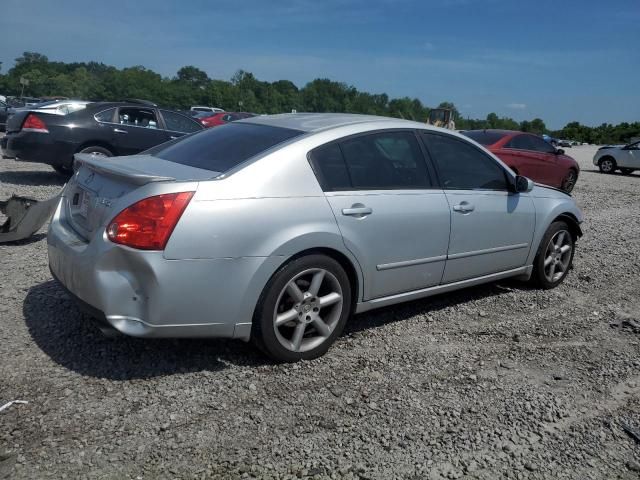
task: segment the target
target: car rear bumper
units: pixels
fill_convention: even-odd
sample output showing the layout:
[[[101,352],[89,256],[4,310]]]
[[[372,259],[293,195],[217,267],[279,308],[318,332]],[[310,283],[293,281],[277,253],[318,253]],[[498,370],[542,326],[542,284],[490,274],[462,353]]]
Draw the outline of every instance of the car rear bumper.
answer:
[[[77,299],[84,310],[123,334],[139,337],[220,337],[249,339],[253,309],[259,292],[251,292],[256,273],[267,264],[282,261],[279,257],[249,257],[235,258],[166,260],[160,251],[141,251],[113,244],[107,240],[105,234],[88,243],[76,233],[64,219],[64,198],[52,218],[47,238],[50,269],[55,279]]]
[[[54,166],[69,167],[73,159],[74,146],[66,142],[59,141],[55,141],[50,134],[37,132],[27,132],[26,131],[8,133],[0,142],[3,156],[31,162],[42,163]]]

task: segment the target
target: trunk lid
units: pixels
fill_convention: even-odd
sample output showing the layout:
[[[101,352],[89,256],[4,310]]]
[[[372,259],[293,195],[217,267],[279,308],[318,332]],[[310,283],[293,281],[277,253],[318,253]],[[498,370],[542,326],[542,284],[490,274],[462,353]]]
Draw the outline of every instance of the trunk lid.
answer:
[[[78,154],[74,156],[76,173],[70,181],[65,191],[64,206],[66,218],[74,230],[84,239],[89,240],[103,227],[104,223],[128,205],[117,205],[119,199],[137,189],[141,188],[150,183],[166,182],[197,182],[210,179],[218,175],[218,173],[182,165],[157,158],[150,155],[141,155],[107,158],[90,154]]]

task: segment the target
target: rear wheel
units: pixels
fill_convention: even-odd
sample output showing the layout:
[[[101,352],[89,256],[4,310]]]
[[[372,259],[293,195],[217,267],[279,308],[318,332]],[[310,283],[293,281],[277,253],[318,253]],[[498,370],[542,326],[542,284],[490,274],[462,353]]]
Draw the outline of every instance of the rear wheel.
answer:
[[[92,154],[98,156],[109,157],[113,156],[113,153],[109,150],[103,147],[97,146],[90,146],[84,148],[77,153],[79,153]]]
[[[623,175],[629,175],[633,173],[634,171],[634,169],[628,168],[622,168],[620,169]]]
[[[53,165],[52,168],[59,174],[68,177],[72,174],[72,170],[64,167],[60,165]]]
[[[617,167],[615,159],[611,157],[603,157],[599,162],[599,168],[602,173],[610,174],[615,172],[613,171],[615,171]]]
[[[547,289],[554,288],[563,282],[572,264],[574,253],[575,240],[567,224],[562,221],[556,221],[549,227],[540,244],[534,263],[534,267],[532,277],[532,281],[542,288]]]
[[[324,354],[340,334],[350,314],[351,304],[351,290],[348,278],[340,264],[331,258],[323,255],[310,255],[293,260],[278,271],[267,284],[255,311],[252,329],[252,339],[256,345],[268,355],[279,361],[289,362],[316,358]]]
[[[572,169],[567,174],[562,184],[562,190],[566,192],[566,193],[570,193],[573,189],[576,183],[577,179],[577,173],[576,171]]]

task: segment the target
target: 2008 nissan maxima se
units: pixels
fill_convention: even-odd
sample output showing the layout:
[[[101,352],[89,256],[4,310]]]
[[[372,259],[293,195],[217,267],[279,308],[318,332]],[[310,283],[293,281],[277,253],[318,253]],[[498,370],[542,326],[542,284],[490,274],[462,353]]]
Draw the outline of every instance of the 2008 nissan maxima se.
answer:
[[[509,277],[533,280],[544,289],[560,285],[570,269],[583,216],[571,196],[516,175],[487,150],[457,133],[403,120],[346,114],[291,114],[250,118],[164,144],[137,156],[107,158],[78,155],[76,171],[66,187],[51,223],[48,236],[49,262],[54,277],[103,324],[124,334],[142,337],[229,337],[253,341],[270,356],[283,361],[315,358],[325,353],[354,313]]]

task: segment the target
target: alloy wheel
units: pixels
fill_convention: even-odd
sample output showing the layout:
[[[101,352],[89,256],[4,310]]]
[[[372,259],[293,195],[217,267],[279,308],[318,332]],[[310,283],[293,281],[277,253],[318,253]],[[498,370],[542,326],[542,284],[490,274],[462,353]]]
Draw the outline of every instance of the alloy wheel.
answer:
[[[606,173],[610,173],[612,172],[614,168],[613,161],[608,159],[604,159],[606,160],[602,160],[600,166],[602,171]]]
[[[568,192],[568,193],[572,191],[575,185],[577,178],[576,174],[572,169],[567,175],[565,179],[564,186],[564,191]]]
[[[571,234],[565,230],[560,230],[552,237],[547,246],[544,261],[544,274],[546,279],[550,282],[556,282],[560,280],[567,270],[569,266],[573,247]]]
[[[273,322],[276,338],[283,347],[293,352],[304,352],[316,348],[329,338],[339,321],[343,310],[343,292],[338,280],[330,271],[320,268],[313,268],[302,272],[298,274],[288,282],[279,294],[273,317]]]

